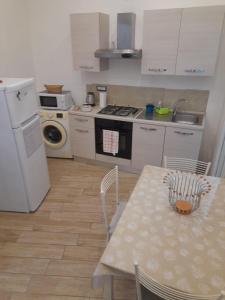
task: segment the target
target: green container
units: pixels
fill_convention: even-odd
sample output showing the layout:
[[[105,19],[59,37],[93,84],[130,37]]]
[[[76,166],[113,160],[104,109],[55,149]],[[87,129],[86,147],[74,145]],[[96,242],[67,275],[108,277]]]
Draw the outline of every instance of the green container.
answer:
[[[162,107],[158,108],[156,106],[155,111],[156,113],[161,115],[165,115],[170,113],[173,111],[171,109],[166,107]]]

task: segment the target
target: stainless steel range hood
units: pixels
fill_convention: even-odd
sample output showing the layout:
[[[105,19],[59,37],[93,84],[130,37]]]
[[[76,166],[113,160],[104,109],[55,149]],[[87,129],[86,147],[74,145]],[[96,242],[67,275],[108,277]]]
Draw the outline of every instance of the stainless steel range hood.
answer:
[[[102,58],[141,58],[142,54],[142,50],[138,49],[134,49],[135,45],[135,23],[136,15],[133,13],[119,13],[117,16],[117,48],[105,49],[100,49],[96,50],[95,55],[95,57]]]

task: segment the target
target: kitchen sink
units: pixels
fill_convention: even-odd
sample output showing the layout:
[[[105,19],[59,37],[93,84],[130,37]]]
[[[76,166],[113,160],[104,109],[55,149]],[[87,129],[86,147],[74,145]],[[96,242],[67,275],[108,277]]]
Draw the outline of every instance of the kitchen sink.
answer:
[[[172,117],[172,122],[185,124],[196,125],[200,125],[202,122],[202,116],[200,115],[189,113],[187,113],[177,112],[175,116]]]

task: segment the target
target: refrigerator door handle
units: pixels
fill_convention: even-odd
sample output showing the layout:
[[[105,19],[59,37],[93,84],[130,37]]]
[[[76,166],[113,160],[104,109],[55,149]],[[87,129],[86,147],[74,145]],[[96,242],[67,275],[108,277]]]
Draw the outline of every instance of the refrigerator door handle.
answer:
[[[21,100],[21,96],[20,98],[21,92],[19,90],[16,95],[17,98],[20,102]]]
[[[38,120],[40,123],[40,116],[36,114],[34,115],[30,118],[21,124],[21,126],[22,130],[23,130],[31,126],[37,122]]]

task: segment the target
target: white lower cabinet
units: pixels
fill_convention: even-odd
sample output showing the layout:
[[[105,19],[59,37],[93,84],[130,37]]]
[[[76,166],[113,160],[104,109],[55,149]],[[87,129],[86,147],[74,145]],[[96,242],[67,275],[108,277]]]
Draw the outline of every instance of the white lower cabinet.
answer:
[[[167,127],[166,130],[164,149],[164,155],[168,156],[177,157],[189,158],[194,159],[198,159],[201,144],[202,136],[202,131],[199,130],[195,130],[185,129],[177,127],[178,128],[171,127]]]
[[[165,127],[161,126],[150,125],[146,124],[134,123],[133,126],[132,150],[132,168],[137,170],[141,170],[146,164],[150,164],[156,166],[161,166],[162,162],[163,152],[163,148],[165,132]]]
[[[90,159],[95,159],[95,137],[94,122],[94,118],[90,117],[74,115],[71,115],[70,117],[71,131],[72,135],[73,155],[78,157]]]

